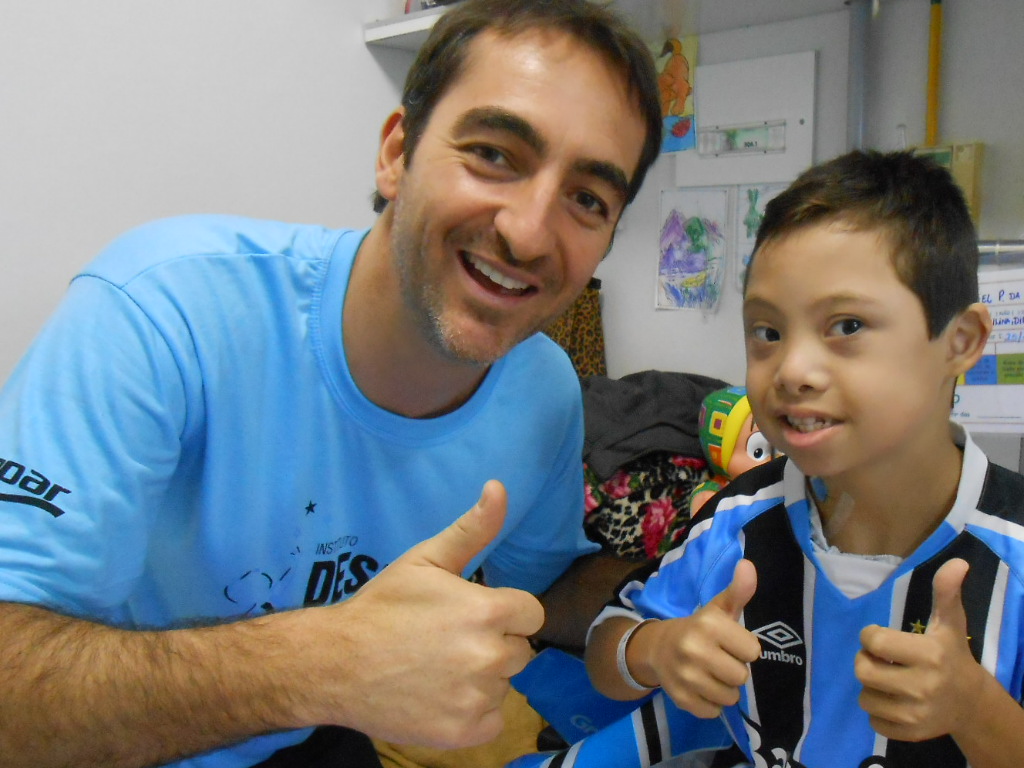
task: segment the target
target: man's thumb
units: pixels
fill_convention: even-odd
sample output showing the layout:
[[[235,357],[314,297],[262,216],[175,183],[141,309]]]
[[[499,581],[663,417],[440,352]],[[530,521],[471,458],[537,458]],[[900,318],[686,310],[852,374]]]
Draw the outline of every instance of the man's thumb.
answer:
[[[742,558],[737,564],[735,568],[732,581],[729,585],[710,602],[738,621],[744,609],[756,591],[757,583],[757,576],[756,569],[752,562]]]
[[[436,566],[459,576],[474,558],[498,535],[504,522],[507,506],[507,495],[504,487],[498,480],[489,480],[484,486],[480,498],[474,507],[465,513],[444,530],[410,550],[402,559],[410,559]]]
[[[966,614],[963,607],[961,593],[963,583],[969,568],[968,562],[955,558],[942,565],[933,577],[933,605],[926,632],[936,631],[940,626],[952,627],[955,631],[966,634],[967,628]]]

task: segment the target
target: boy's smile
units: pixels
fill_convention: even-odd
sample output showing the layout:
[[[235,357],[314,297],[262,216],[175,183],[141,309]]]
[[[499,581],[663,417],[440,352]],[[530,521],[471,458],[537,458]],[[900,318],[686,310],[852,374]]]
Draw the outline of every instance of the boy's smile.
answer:
[[[924,310],[917,296],[897,278],[887,237],[876,230],[856,231],[839,222],[808,225],[765,245],[753,260],[744,300],[744,320],[747,354],[747,388],[755,419],[773,445],[793,459],[805,474],[851,481],[897,477],[901,469],[933,465],[937,457],[955,450],[949,437],[948,422],[952,384],[956,375],[948,350],[952,324],[935,339],[929,339]],[[884,471],[882,475],[861,475],[862,470]]]

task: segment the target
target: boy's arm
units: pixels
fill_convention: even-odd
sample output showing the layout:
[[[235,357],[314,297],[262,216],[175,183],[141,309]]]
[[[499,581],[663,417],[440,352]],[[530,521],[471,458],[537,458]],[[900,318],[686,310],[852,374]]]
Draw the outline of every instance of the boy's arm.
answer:
[[[1024,764],[1024,711],[991,674],[982,669],[983,674],[979,678],[975,708],[970,719],[952,735],[971,766],[975,768],[1018,768]]]
[[[637,568],[636,564],[615,556],[599,553],[579,557],[560,578],[546,591],[539,598],[545,612],[545,623],[535,639],[540,641],[576,651],[584,648],[587,630],[624,578]]]
[[[923,636],[875,626],[866,627],[861,634],[862,648],[856,659],[856,674],[864,686],[860,704],[870,716],[873,729],[886,737],[907,741],[919,741],[950,734],[974,768],[1013,768],[1024,764],[1024,710],[988,671],[975,661],[967,641],[967,623],[960,590],[969,565],[959,558],[942,565],[933,579],[933,610]]]
[[[756,637],[738,623],[738,617],[756,590],[756,572],[750,561],[742,560],[737,564],[731,584],[707,604],[689,617],[645,623],[630,635],[624,649],[620,650],[622,639],[638,623],[625,617],[612,617],[593,629],[586,653],[587,669],[596,688],[609,697],[625,700],[635,699],[646,694],[628,684],[619,669],[620,657],[634,682],[651,687],[660,686],[679,707],[703,718],[717,717],[723,707],[737,703],[740,689],[749,676],[748,664],[759,657],[761,647]]]

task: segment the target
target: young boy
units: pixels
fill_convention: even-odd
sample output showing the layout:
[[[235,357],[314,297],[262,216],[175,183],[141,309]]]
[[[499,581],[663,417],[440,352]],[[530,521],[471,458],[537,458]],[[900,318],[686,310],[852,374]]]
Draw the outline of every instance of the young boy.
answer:
[[[945,171],[913,155],[854,152],[807,171],[768,206],[743,294],[748,394],[757,424],[785,457],[748,471],[707,504],[682,545],[627,582],[592,627],[587,650],[588,669],[598,690],[616,699],[640,698],[658,687],[681,709],[703,719],[721,716],[736,744],[728,761],[721,754],[713,764],[826,768],[895,768],[1024,766],[1024,711],[1021,706],[1024,652],[1024,478],[989,463],[964,431],[948,421],[954,385],[981,356],[992,325],[987,308],[978,302],[976,236],[961,194]],[[678,755],[680,737],[635,718],[637,765],[656,764],[649,745]],[[604,765],[598,758],[563,765]]]

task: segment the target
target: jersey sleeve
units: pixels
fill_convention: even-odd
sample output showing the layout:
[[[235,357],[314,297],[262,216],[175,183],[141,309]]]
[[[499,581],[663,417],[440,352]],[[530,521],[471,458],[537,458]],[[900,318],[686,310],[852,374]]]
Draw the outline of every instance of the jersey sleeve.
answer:
[[[679,618],[689,616],[712,599],[730,583],[736,564],[742,556],[741,544],[726,521],[707,517],[691,528],[686,539],[663,556],[640,568],[628,577],[620,587],[616,594],[594,621],[593,627],[614,616],[624,616],[639,620],[650,618]]]
[[[97,277],[76,277],[64,299],[0,393],[0,600],[37,604],[65,612],[103,618],[112,607],[123,602],[144,564],[150,522],[160,511],[163,488],[176,468],[189,415],[181,371],[167,342],[140,307],[119,288]]]

